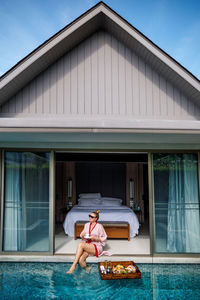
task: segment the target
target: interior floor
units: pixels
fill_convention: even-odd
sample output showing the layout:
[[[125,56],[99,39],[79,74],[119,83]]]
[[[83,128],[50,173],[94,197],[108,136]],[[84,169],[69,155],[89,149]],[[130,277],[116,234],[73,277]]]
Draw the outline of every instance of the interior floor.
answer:
[[[148,223],[143,223],[140,227],[140,234],[134,238],[131,238],[130,241],[123,239],[108,239],[104,250],[109,251],[114,255],[150,255],[150,244],[149,227]],[[74,238],[70,237],[65,234],[61,224],[56,226],[55,239],[55,254],[60,255],[75,255],[76,249],[81,239],[74,240]]]

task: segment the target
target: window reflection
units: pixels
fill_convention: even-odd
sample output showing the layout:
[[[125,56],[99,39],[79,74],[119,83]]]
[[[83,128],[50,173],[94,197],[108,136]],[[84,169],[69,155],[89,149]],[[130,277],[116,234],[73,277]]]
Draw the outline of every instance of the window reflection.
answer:
[[[49,251],[49,157],[50,157],[49,153],[29,152],[5,152],[5,172],[4,223],[4,232],[3,247],[4,251]]]
[[[200,221],[198,175],[198,165],[197,154],[191,154],[185,153],[183,154],[154,154],[153,157],[154,183],[154,194],[155,216],[155,231],[156,235],[155,242],[155,248],[156,252],[181,253],[200,253]]]

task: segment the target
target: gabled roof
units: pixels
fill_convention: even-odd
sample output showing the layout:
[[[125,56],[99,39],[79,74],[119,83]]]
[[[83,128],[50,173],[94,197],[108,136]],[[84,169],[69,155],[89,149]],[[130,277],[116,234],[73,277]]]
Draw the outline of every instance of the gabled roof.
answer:
[[[165,77],[179,88],[191,99],[200,103],[200,81],[176,61],[162,50],[135,28],[120,16],[103,2],[100,2],[49,39],[22,60],[0,78],[0,105],[11,97],[36,76],[43,71],[60,57],[80,43],[82,41],[98,30],[105,30],[122,42],[135,52]]]

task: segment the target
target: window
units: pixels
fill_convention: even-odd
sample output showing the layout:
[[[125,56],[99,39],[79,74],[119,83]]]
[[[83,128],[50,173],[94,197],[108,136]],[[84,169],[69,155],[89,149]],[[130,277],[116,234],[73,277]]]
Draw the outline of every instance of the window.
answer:
[[[28,251],[32,252],[37,251],[49,251],[49,166],[50,154],[47,152],[5,152],[5,173],[4,180],[5,184],[4,193],[4,217],[3,240],[3,251]]]
[[[154,191],[155,226],[155,252],[160,253],[200,253],[200,216],[198,170],[198,158],[197,154],[183,153],[185,154],[153,154]]]

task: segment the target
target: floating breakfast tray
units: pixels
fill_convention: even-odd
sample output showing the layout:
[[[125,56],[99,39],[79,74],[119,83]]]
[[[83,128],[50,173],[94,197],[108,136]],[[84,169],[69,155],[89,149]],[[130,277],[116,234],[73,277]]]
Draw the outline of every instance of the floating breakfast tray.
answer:
[[[109,262],[99,262],[98,266],[99,268],[100,275],[102,280],[125,279],[130,279],[141,278],[141,273],[139,269],[136,264],[132,261],[111,261],[109,264],[113,267],[119,264],[125,267],[125,268],[129,266],[130,265],[134,266],[136,268],[136,272],[134,273],[130,273],[116,274],[112,273],[102,274],[100,266],[104,266],[105,269],[106,267],[106,266],[108,263]]]

